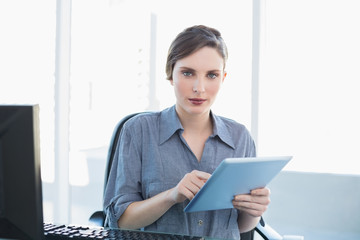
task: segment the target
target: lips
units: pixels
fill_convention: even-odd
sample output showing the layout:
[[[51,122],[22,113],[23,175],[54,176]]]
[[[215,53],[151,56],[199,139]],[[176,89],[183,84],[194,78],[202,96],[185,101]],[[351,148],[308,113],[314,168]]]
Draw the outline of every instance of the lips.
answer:
[[[206,99],[198,98],[190,98],[189,100],[192,104],[196,105],[200,105],[206,101]]]

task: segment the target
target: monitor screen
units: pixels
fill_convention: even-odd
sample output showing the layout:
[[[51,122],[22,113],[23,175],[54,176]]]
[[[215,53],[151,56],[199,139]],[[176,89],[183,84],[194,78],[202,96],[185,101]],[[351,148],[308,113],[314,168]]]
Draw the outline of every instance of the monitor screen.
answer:
[[[0,105],[0,238],[17,239],[43,239],[42,191],[40,169],[39,119],[39,109],[38,105]]]

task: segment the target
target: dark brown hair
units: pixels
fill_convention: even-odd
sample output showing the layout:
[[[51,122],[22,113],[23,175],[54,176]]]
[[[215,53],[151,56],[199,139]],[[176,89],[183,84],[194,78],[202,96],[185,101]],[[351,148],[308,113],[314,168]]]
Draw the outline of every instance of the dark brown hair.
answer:
[[[228,53],[226,45],[219,31],[213,28],[208,27],[203,25],[195,25],[197,26],[190,27],[179,33],[170,46],[168,53],[166,65],[166,69],[167,79],[170,80],[172,79],[173,69],[175,64],[178,60],[190,55],[196,51],[206,46],[211,47],[217,50],[219,54],[223,57],[224,61],[224,69],[228,57]]]

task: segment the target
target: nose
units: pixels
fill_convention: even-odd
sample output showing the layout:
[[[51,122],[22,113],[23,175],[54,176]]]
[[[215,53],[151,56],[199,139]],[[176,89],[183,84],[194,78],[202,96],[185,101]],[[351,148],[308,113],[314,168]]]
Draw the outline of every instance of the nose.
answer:
[[[193,86],[193,91],[197,93],[201,93],[205,92],[205,80],[199,77],[199,78],[196,79]]]

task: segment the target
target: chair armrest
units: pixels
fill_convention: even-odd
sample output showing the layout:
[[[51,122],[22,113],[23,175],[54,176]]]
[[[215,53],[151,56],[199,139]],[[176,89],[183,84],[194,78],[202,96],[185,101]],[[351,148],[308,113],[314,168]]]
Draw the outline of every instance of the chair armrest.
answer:
[[[243,233],[240,234],[240,239],[243,240],[254,240],[254,230],[255,232],[254,228],[253,230]]]
[[[255,229],[256,232],[264,238],[264,240],[282,240],[283,238],[280,234],[275,231],[270,225],[266,224],[262,217]]]
[[[104,226],[105,216],[103,211],[97,211],[95,212],[90,216],[89,221],[90,225],[93,225],[102,227]]]

